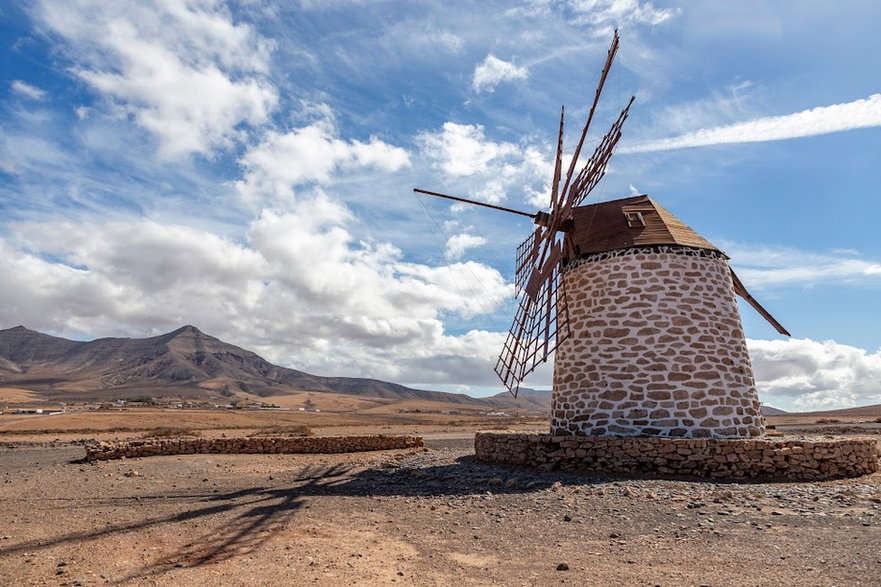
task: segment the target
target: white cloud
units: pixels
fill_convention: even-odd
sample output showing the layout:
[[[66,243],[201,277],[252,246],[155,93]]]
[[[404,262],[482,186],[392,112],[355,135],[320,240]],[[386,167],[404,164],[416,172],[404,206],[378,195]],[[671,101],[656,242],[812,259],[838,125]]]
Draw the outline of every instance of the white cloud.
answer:
[[[447,54],[460,54],[466,46],[465,39],[448,28],[440,27],[432,23],[427,23],[423,20],[415,21],[407,18],[399,20],[393,19],[386,24],[380,37],[370,39],[372,44],[377,43],[389,54],[397,58],[420,59],[428,55],[443,57]]]
[[[72,70],[93,88],[114,101],[121,110],[158,139],[160,155],[166,159],[197,153],[208,155],[215,148],[224,148],[242,138],[241,125],[257,125],[265,122],[278,100],[275,89],[263,76],[267,72],[271,45],[245,24],[235,24],[227,10],[218,1],[204,0],[196,3],[173,0],[102,2],[98,0],[43,0],[37,14],[44,24],[67,41],[67,55],[74,64]]]
[[[860,284],[870,280],[881,282],[881,262],[862,258],[856,251],[832,251],[828,253],[815,253],[786,247],[750,246],[734,243],[722,243],[738,274],[749,287],[780,286],[809,286],[821,283],[833,283],[839,286]]]
[[[34,100],[42,100],[46,98],[47,94],[44,90],[20,80],[14,80],[10,85],[12,91],[26,98]]]
[[[749,340],[748,344],[760,395],[765,403],[788,410],[807,411],[843,408],[881,403],[881,350],[871,353],[859,348],[830,341],[820,342],[807,339],[789,339],[785,340]]]
[[[459,176],[468,176],[487,171],[492,164],[519,153],[519,148],[511,143],[496,143],[486,139],[483,126],[445,122],[440,133],[423,133],[418,138],[426,155],[447,174]]]
[[[498,271],[480,263],[456,263],[435,267],[403,261],[401,252],[390,244],[357,243],[347,227],[351,214],[339,204],[320,198],[296,203],[288,213],[266,211],[250,225],[246,242],[237,242],[200,229],[141,220],[96,224],[51,223],[18,225],[18,244],[0,239],[0,270],[4,275],[0,324],[18,324],[59,333],[86,332],[96,335],[148,335],[191,322],[210,333],[265,354],[268,358],[300,369],[324,374],[369,376],[404,382],[440,382],[460,365],[481,383],[491,383],[493,360],[500,347],[499,334],[474,331],[458,335],[445,332],[443,318],[451,313],[466,319],[495,311],[513,292]]]
[[[450,53],[459,53],[463,50],[465,43],[463,38],[448,30],[429,30],[423,35],[417,35],[416,39],[426,45],[435,49],[439,47]]]
[[[29,172],[44,173],[50,172],[54,173],[60,167],[71,165],[75,159],[55,142],[49,139],[24,132],[8,131],[0,135],[0,166],[6,173],[17,175],[25,174]]]
[[[668,8],[658,9],[650,2],[640,2],[636,0],[570,0],[567,4],[576,16],[573,22],[592,25],[595,30],[595,34],[603,34],[610,33],[612,29],[625,24],[636,24],[652,26],[663,23],[679,13],[680,9],[672,9]]]
[[[724,144],[772,141],[826,134],[864,128],[881,126],[881,94],[873,94],[867,98],[845,103],[815,108],[787,115],[766,117],[738,123],[701,129],[679,136],[649,141],[633,145],[623,145],[619,153],[634,153],[660,151],[683,148]]]
[[[528,78],[528,71],[526,67],[518,66],[514,64],[497,58],[493,54],[488,54],[482,63],[477,65],[474,71],[472,81],[472,88],[477,92],[487,91],[492,92],[497,84],[503,82]]]
[[[487,242],[486,238],[465,233],[461,233],[450,237],[447,241],[445,248],[444,255],[447,260],[456,260],[461,259],[464,254],[468,249],[480,246]]]
[[[236,182],[237,189],[246,201],[259,202],[266,199],[281,201],[290,199],[292,187],[307,183],[328,184],[333,180],[335,173],[367,167],[384,172],[394,172],[411,164],[407,150],[390,145],[373,136],[367,143],[356,140],[346,141],[340,139],[329,110],[324,110],[321,118],[309,125],[283,133],[272,131],[266,133],[259,144],[249,149],[239,161],[246,171],[243,179]]]
[[[687,134],[696,128],[717,127],[744,120],[758,117],[750,105],[763,103],[767,99],[762,90],[749,80],[742,80],[713,91],[710,95],[695,100],[662,106],[652,116],[654,122],[653,126],[645,131],[646,136],[666,136]]]
[[[569,15],[572,22],[576,24],[589,25],[594,36],[611,34],[612,29],[629,24],[635,24],[652,26],[663,23],[681,12],[679,8],[655,8],[651,2],[641,2],[634,0],[528,0],[525,8],[514,9],[512,13],[537,14],[546,14],[554,8],[561,9],[563,13]]]
[[[469,196],[486,202],[495,203],[501,202],[513,192],[523,194],[526,200],[531,201],[535,194],[544,194],[541,206],[547,206],[547,193],[544,187],[551,173],[551,165],[538,148],[530,145],[523,146],[507,142],[495,142],[486,138],[483,125],[468,125],[446,122],[440,131],[435,133],[422,133],[417,138],[422,154],[430,164],[451,176],[469,178],[470,184]]]

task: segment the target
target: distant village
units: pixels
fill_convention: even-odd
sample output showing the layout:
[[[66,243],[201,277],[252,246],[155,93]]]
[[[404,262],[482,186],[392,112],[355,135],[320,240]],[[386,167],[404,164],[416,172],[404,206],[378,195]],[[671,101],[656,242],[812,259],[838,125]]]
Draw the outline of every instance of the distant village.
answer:
[[[120,399],[102,402],[62,403],[55,409],[38,408],[6,407],[0,410],[0,414],[31,415],[57,415],[74,412],[91,411],[108,411],[141,408],[153,408],[183,410],[191,409],[200,410],[249,410],[282,411],[313,413],[320,413],[321,410],[308,404],[302,407],[283,407],[276,404],[256,401],[247,401],[233,400],[227,403],[219,403],[208,401],[193,401],[164,398],[141,397],[130,399]],[[461,410],[418,408],[399,408],[397,412],[403,414],[430,414],[459,415],[463,413]],[[503,411],[477,411],[476,415],[494,418],[509,418],[513,415]]]
[[[99,411],[120,410],[128,408],[142,408],[147,407],[169,409],[190,409],[247,410],[268,410],[310,412],[317,413],[322,410],[312,407],[306,407],[288,408],[264,402],[245,402],[234,400],[228,403],[218,403],[206,401],[194,401],[174,400],[159,398],[138,398],[129,400],[119,399],[110,402],[90,402],[78,404],[61,403],[59,408],[52,410],[33,408],[17,408],[11,409],[7,407],[0,411],[0,414],[17,414],[50,415],[68,413],[72,411]]]

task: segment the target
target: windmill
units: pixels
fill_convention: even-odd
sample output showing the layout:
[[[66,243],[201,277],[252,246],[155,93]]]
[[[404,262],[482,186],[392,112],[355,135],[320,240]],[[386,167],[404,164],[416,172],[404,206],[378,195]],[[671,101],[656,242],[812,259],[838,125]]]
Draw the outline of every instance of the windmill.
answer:
[[[637,434],[687,436],[755,436],[763,433],[763,423],[734,294],[742,296],[783,335],[789,333],[751,296],[727,264],[727,256],[645,195],[588,205],[583,202],[603,177],[635,97],[631,98],[577,174],[577,164],[620,42],[616,30],[587,117],[565,174],[563,168],[564,111],[561,111],[549,209],[533,214],[417,188],[413,191],[531,217],[537,228],[517,247],[515,281],[518,309],[494,369],[505,386],[515,397],[523,379],[556,350],[551,425],[554,434]],[[716,371],[697,367],[708,359],[697,354],[715,351],[721,360],[711,362]]]
[[[518,310],[495,368],[504,385],[516,397],[520,382],[549,356],[568,333],[568,316],[565,294],[558,297],[563,249],[561,234],[570,228],[572,210],[582,202],[603,177],[614,148],[621,136],[621,129],[635,97],[632,97],[578,174],[574,172],[604,86],[619,46],[619,37],[616,29],[599,81],[591,108],[564,178],[562,172],[564,109],[561,112],[549,211],[532,214],[420,189],[413,190],[425,194],[484,206],[533,218],[537,227],[517,249],[515,281],[519,303]]]

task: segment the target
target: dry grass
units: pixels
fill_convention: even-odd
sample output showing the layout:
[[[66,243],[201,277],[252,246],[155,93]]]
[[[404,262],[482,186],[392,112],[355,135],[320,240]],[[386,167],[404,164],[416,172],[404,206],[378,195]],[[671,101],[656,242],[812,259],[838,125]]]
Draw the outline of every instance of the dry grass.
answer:
[[[190,437],[201,437],[202,433],[194,429],[179,427],[162,427],[147,431],[146,433],[142,435],[142,438],[167,438]]]
[[[80,434],[115,433],[125,433],[143,431],[148,429],[143,428],[117,427],[97,428],[78,428],[74,429],[64,428],[50,428],[28,429],[29,428],[0,430],[0,436],[17,436],[40,435],[51,435],[68,434],[72,432]]]

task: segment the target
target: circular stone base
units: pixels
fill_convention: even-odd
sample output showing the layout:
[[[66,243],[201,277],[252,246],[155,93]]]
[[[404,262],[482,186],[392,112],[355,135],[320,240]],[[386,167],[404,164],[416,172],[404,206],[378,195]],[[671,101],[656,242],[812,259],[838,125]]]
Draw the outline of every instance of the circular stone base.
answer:
[[[514,433],[477,432],[475,438],[476,458],[481,461],[537,467],[546,470],[563,469],[622,474],[647,474],[744,479],[818,480],[867,475],[879,471],[880,444],[874,439],[850,438],[816,440],[758,439],[699,439],[693,438],[586,436],[560,436]]]

